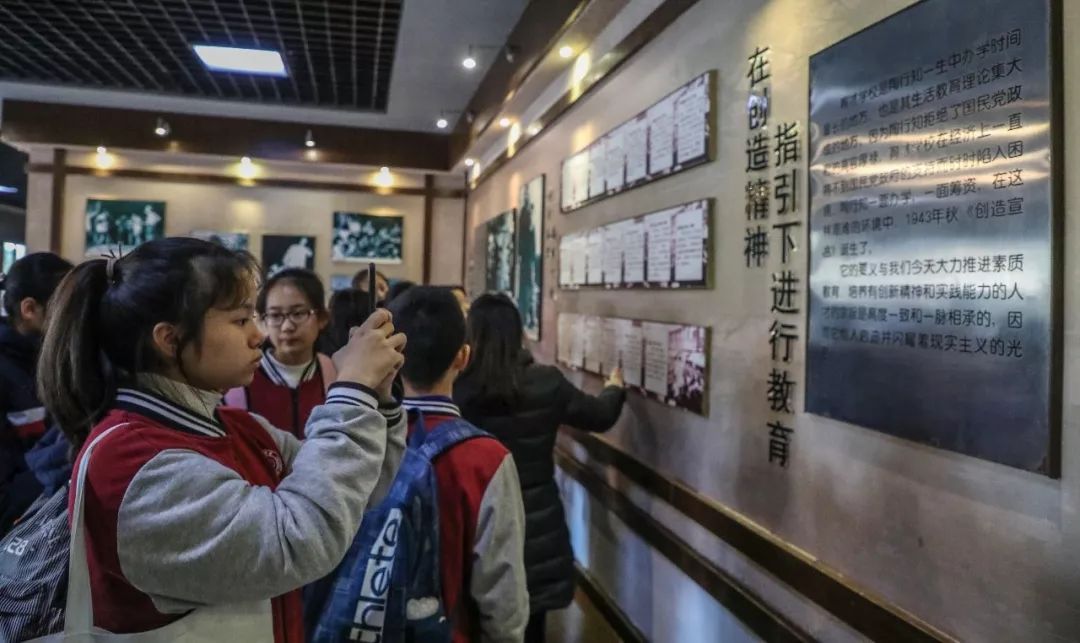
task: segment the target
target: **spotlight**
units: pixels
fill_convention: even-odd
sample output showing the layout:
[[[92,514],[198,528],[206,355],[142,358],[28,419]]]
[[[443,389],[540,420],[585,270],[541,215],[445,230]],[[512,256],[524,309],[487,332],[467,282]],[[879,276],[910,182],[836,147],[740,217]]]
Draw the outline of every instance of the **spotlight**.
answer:
[[[512,121],[508,117],[504,117],[500,119],[498,123],[500,127],[505,128],[509,127],[510,126]]]
[[[393,178],[388,167],[380,167],[379,173],[375,177],[374,182],[381,187],[391,187],[393,184]]]
[[[94,163],[100,169],[104,170],[110,168],[113,164],[114,158],[107,153],[107,148],[103,146],[99,146],[96,151],[97,151]]]
[[[257,169],[250,157],[245,156],[240,159],[240,166],[238,169],[238,175],[243,179],[249,180],[255,178],[257,173]]]
[[[476,161],[472,158],[466,158],[464,161],[464,165],[467,167],[472,167]]]
[[[528,127],[526,131],[529,136],[535,136],[542,130],[542,126],[538,123],[534,123]]]
[[[464,68],[470,70],[474,69],[477,65],[477,61],[472,55],[468,55],[467,57],[463,59],[462,64]]]
[[[314,141],[312,130],[308,129],[306,133],[304,143],[306,147],[310,148],[314,148],[316,145],[315,139]]]
[[[169,135],[171,131],[169,124],[164,119],[159,117],[157,120],[156,125],[154,132],[158,137],[165,137]]]
[[[448,122],[446,118],[440,117],[436,122],[436,126],[440,129],[444,129],[448,126]]]
[[[560,57],[564,59],[568,59],[573,56],[573,48],[567,45],[565,45],[560,48],[558,52]]]

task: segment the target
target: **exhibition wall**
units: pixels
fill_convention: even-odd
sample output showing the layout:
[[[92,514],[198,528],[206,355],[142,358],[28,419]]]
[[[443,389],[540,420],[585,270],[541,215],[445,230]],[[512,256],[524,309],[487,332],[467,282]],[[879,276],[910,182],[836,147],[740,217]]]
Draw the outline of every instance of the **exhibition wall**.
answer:
[[[833,582],[870,597],[899,621],[909,622],[931,639],[1067,641],[1080,637],[1080,573],[1075,554],[1080,537],[1080,411],[1075,394],[1080,348],[1076,197],[1067,187],[1058,215],[1064,218],[1062,309],[1061,435],[1050,437],[1060,456],[1060,470],[1026,471],[805,412],[808,254],[809,57],[916,3],[905,0],[750,0],[742,2],[700,0],[497,169],[481,177],[467,201],[467,281],[474,290],[485,284],[485,222],[519,205],[521,185],[545,175],[544,262],[541,340],[530,344],[537,358],[553,364],[560,353],[559,315],[570,314],[706,327],[709,332],[706,414],[699,415],[632,393],[619,424],[602,440],[676,485],[684,485],[768,540],[779,542]],[[655,640],[753,640],[765,637],[666,556],[573,475],[561,479],[578,560],[648,638]],[[785,424],[792,429],[783,467],[771,454],[769,390],[775,275],[782,271],[778,246],[761,269],[747,268],[748,73],[754,52],[767,47],[770,72],[770,137],[781,122],[799,124],[798,205],[788,216],[803,223],[791,252],[800,282],[792,324],[798,339],[786,368],[796,384]],[[690,80],[715,70],[715,160],[562,213],[559,207],[563,162]],[[567,288],[559,287],[560,238],[700,199],[713,199],[709,287],[703,290]],[[729,575],[808,637],[832,641],[863,640],[869,631],[799,591],[648,487],[596,458],[577,436],[562,438],[561,451],[601,474],[634,504],[674,532],[694,553]],[[1067,119],[1057,141],[1069,163],[1054,168],[1055,178],[1070,187],[1080,180],[1080,133]],[[1080,60],[1080,5],[1064,2],[1062,23],[1064,79]],[[1022,380],[987,390],[958,388],[967,396],[996,396],[1029,384]],[[601,377],[568,368],[568,376],[588,391],[599,391]],[[656,3],[630,1],[625,11],[640,21]],[[1080,100],[1066,79],[1063,113],[1075,113]],[[920,387],[917,377],[894,380],[897,392]]]

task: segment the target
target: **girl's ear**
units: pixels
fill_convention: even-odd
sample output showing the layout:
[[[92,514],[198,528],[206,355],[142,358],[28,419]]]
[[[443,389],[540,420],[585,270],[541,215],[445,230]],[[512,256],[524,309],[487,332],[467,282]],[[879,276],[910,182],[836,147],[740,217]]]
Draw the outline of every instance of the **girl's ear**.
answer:
[[[177,350],[179,343],[179,334],[175,325],[167,322],[159,322],[153,328],[152,333],[153,345],[159,354],[171,361],[178,358]]]
[[[460,372],[464,370],[468,365],[471,358],[471,346],[468,344],[464,344],[458,352],[452,364],[452,367]]]
[[[316,314],[317,324],[318,322],[318,328],[320,332],[325,331],[329,323],[330,319],[328,311],[324,310],[319,310]]]

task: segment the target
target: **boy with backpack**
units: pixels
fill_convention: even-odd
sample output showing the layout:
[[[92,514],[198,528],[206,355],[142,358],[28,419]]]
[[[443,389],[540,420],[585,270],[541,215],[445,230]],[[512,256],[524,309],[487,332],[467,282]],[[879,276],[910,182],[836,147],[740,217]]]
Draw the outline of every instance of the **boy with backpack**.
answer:
[[[495,439],[463,420],[451,399],[453,381],[469,361],[469,348],[465,343],[465,320],[455,296],[445,288],[415,286],[389,304],[397,328],[408,335],[402,376],[409,419],[409,444],[387,499],[367,512],[352,547],[334,574],[305,591],[309,642],[345,640],[371,641],[522,642],[530,611],[523,557],[525,522],[518,475],[510,452]]]

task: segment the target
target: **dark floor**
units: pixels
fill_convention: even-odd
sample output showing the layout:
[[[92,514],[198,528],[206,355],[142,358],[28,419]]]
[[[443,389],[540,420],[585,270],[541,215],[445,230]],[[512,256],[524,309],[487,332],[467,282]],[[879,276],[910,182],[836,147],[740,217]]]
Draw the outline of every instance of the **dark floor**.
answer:
[[[620,643],[621,640],[585,594],[578,589],[573,604],[567,609],[549,613],[547,624],[547,643]]]

